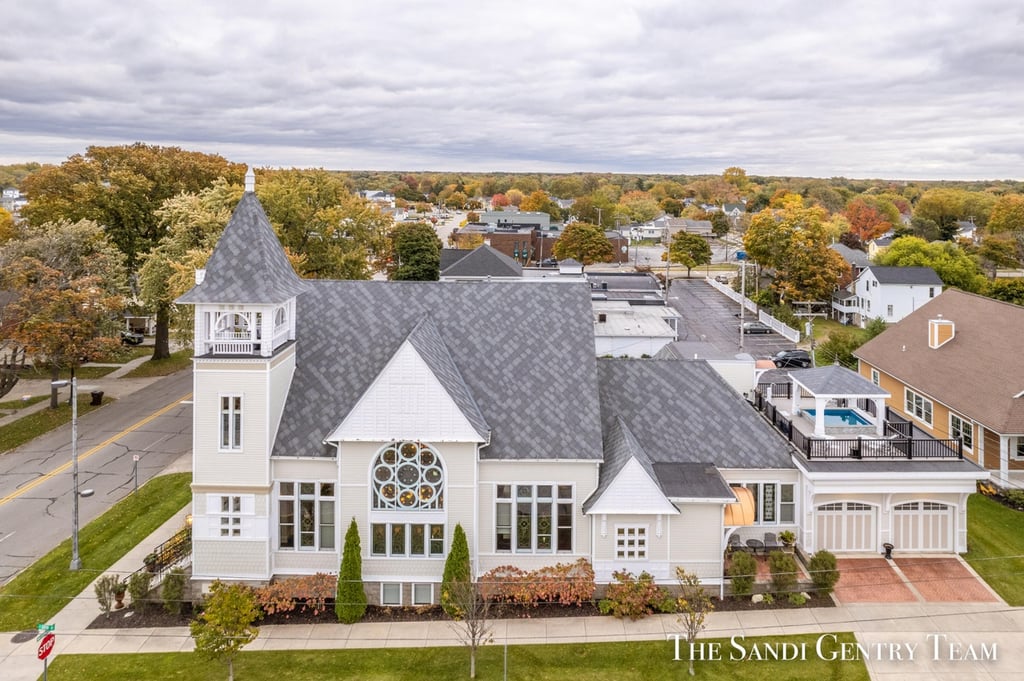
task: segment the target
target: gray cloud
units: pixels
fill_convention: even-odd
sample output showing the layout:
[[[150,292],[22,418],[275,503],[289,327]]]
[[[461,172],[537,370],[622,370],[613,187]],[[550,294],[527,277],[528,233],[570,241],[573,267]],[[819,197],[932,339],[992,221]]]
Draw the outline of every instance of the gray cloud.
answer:
[[[1024,164],[1022,10],[1013,0],[861,2],[701,3],[675,0],[524,0],[516,4],[460,1],[345,3],[255,1],[242,6],[186,0],[172,4],[141,0],[121,7],[97,0],[42,0],[5,11],[5,38],[0,48],[0,162],[59,161],[91,144],[174,144],[260,165],[339,168],[716,173],[733,164],[756,174],[924,178],[1019,178]]]

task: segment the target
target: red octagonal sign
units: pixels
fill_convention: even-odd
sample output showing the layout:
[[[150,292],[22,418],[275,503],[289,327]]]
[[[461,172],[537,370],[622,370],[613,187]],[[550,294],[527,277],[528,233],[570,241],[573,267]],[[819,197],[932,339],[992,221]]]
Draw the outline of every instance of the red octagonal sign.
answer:
[[[55,635],[52,633],[48,633],[42,640],[39,645],[37,653],[39,659],[44,660],[51,653],[55,643]]]

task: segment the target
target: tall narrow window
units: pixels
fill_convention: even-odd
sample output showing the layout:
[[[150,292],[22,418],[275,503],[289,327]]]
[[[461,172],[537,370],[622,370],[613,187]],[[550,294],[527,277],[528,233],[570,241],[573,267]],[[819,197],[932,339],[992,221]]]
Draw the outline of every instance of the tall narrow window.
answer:
[[[220,449],[225,450],[241,449],[242,397],[238,395],[226,395],[221,397],[221,424]]]
[[[335,531],[335,483],[299,482],[278,482],[279,506],[279,547],[283,549],[316,550],[334,550],[336,546]]]
[[[950,437],[955,439],[959,438],[962,442],[964,449],[973,449],[973,424],[969,421],[951,412],[950,417]]]

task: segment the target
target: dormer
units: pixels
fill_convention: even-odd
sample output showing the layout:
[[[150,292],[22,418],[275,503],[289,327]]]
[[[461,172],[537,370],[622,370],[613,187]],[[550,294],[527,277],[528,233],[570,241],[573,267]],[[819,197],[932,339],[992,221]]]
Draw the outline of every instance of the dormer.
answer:
[[[255,178],[251,168],[246,175],[245,191],[204,269],[196,271],[196,285],[175,302],[195,305],[194,345],[196,357],[211,355],[240,355],[270,357],[276,350],[296,337],[296,297],[311,285],[299,278],[292,268],[282,246],[254,192]]]
[[[928,320],[928,344],[930,348],[937,349],[954,338],[955,334],[955,324],[950,320],[945,320],[939,315],[937,319]]]

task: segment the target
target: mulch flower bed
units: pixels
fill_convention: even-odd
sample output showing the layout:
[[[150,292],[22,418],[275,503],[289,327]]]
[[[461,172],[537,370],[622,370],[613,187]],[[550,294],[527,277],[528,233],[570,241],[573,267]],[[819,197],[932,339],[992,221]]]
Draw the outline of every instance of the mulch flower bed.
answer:
[[[194,612],[190,604],[186,604],[179,615],[167,613],[159,602],[141,611],[130,607],[100,615],[89,625],[88,629],[186,627],[198,611]],[[526,619],[601,616],[595,603],[586,603],[579,606],[565,606],[558,604],[540,604],[535,607],[496,602],[490,609],[490,619]],[[368,606],[367,611],[361,622],[445,621],[449,619],[439,606],[397,607]],[[753,603],[749,597],[723,600],[713,599],[716,611],[748,611],[818,607],[835,607],[831,597],[812,594],[811,599],[801,606],[794,605],[785,598],[776,598],[773,603]],[[265,616],[256,625],[319,624],[338,623],[332,604],[324,611],[314,615],[312,611],[295,611]]]

